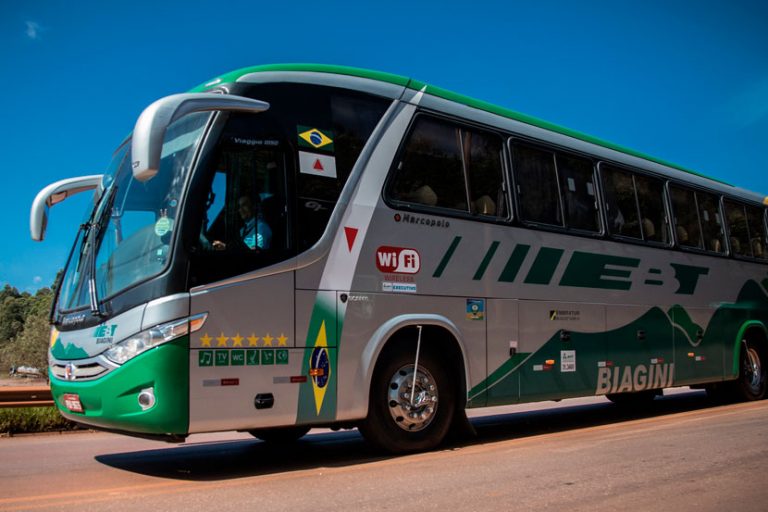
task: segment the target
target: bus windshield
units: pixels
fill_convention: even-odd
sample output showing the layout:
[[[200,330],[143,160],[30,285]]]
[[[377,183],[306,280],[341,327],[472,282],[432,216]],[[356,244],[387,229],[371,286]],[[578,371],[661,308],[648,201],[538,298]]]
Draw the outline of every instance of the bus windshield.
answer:
[[[63,278],[57,309],[63,311],[81,308],[89,303],[88,284],[92,272],[89,264],[94,257],[98,298],[104,299],[161,272],[168,262],[171,239],[174,233],[183,187],[190,170],[195,151],[200,142],[210,113],[200,113],[182,117],[168,128],[162,150],[160,170],[153,179],[143,182],[133,179],[128,142],[116,153],[105,181],[108,186],[91,220],[81,232]],[[89,254],[96,247],[96,254]]]

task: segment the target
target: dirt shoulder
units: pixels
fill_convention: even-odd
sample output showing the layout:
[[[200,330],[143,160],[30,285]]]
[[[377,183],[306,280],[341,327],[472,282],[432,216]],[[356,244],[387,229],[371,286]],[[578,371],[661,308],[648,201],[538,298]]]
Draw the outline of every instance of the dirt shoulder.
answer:
[[[38,386],[47,386],[48,382],[43,378],[14,377],[4,377],[0,379],[0,387],[19,386],[25,387]]]

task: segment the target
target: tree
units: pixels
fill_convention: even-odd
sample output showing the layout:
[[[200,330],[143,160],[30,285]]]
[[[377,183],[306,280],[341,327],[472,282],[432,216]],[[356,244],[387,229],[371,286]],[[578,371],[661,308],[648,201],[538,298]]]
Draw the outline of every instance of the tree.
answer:
[[[26,314],[25,305],[25,298],[19,293],[17,289],[6,284],[2,291],[0,291],[0,347],[17,336],[23,330],[24,320]]]
[[[50,326],[47,315],[31,314],[26,320],[23,332],[14,340],[3,349],[2,358],[7,367],[24,365],[39,368],[44,375],[47,373]]]
[[[39,368],[45,374],[48,363],[47,356],[50,334],[49,314],[54,293],[48,288],[41,288],[33,295],[26,293],[19,293],[17,289],[6,285],[0,292],[0,367],[4,370],[13,366],[27,365]]]

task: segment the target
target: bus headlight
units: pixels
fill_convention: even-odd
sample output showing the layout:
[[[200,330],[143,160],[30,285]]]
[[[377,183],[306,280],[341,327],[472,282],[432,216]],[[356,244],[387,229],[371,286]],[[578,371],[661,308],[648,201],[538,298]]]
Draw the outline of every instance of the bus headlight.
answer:
[[[116,344],[104,352],[105,357],[117,364],[122,364],[142,353],[150,349],[201,329],[208,315],[204,313],[190,317],[159,325],[138,333]]]

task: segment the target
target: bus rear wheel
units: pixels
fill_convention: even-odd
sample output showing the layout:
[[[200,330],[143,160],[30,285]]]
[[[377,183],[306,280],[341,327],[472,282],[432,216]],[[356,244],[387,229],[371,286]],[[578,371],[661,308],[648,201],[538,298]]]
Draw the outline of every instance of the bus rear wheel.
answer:
[[[749,341],[745,340],[742,344],[740,356],[740,365],[739,376],[737,380],[730,383],[731,389],[731,393],[735,399],[743,401],[754,401],[764,399],[768,388],[768,370],[765,346]]]
[[[399,351],[386,355],[375,368],[370,392],[368,417],[358,427],[367,440],[378,447],[392,453],[404,453],[427,450],[437,447],[445,438],[454,415],[456,399],[456,387],[451,382],[444,366],[430,353],[422,353],[418,363],[418,370],[414,366],[414,354]]]
[[[308,433],[310,429],[309,427],[301,426],[293,426],[289,427],[279,427],[256,429],[248,431],[252,436],[271,444],[289,444],[296,441]]]

